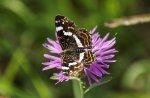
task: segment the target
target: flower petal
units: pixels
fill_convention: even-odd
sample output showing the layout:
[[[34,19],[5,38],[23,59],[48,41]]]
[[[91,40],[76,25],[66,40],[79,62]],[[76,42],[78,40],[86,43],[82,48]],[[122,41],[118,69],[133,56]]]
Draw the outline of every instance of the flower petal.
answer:
[[[101,59],[102,60],[106,59],[110,59],[114,57],[116,55],[113,54],[111,55],[103,56],[99,55],[101,56],[97,56],[97,59]]]
[[[99,81],[94,73],[88,69],[85,71],[87,72],[87,76],[92,80],[89,81],[93,80],[97,83],[101,82]]]
[[[45,65],[49,65],[58,64],[62,65],[61,64],[60,62],[52,61],[50,62],[44,62],[41,64]]]
[[[55,64],[49,65],[43,68],[43,71],[46,70],[54,68],[62,69],[61,68],[60,64],[56,63]]]
[[[99,65],[97,65],[93,66],[95,65],[92,66],[91,64],[90,69],[93,73],[99,77],[102,77],[102,74],[97,67],[94,67]]]
[[[56,61],[61,62],[61,58],[53,56],[49,54],[44,54],[44,57],[48,59]]]
[[[104,62],[110,63],[115,62],[117,61],[115,60],[104,60]]]
[[[102,49],[102,46],[105,45],[104,43],[107,39],[109,35],[109,34],[108,32],[102,40],[98,40],[94,46],[96,47],[93,48],[93,52],[94,51]],[[94,43],[93,42],[93,44],[94,44]]]
[[[65,74],[61,71],[60,73],[54,73],[53,75],[58,77],[59,79],[57,83],[55,84],[58,84],[60,82],[67,81],[71,79],[71,77],[69,76],[63,75]]]
[[[85,75],[86,75],[88,79],[89,85],[92,85],[92,82],[89,76],[86,68],[84,69]]]
[[[102,52],[100,50],[95,52],[96,55],[100,54],[101,56],[114,53],[119,51],[115,50],[117,49],[108,49],[110,50],[106,50]]]
[[[91,34],[95,33],[95,32],[97,28],[97,26],[95,26],[89,33]]]
[[[53,46],[49,44],[46,43],[42,45],[44,46],[44,47],[48,49],[51,53],[57,53],[58,54],[62,52],[63,51],[61,51]]]
[[[61,52],[62,52],[62,49],[58,42],[51,40],[53,39],[47,38],[48,42],[50,43],[57,49]]]
[[[104,74],[110,74],[102,68],[100,67],[102,66],[94,66],[97,67],[99,70],[100,71]]]

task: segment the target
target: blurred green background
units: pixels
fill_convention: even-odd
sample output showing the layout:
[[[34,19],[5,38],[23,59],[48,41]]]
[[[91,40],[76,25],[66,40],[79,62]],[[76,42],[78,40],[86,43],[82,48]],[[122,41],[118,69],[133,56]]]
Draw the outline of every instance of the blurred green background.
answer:
[[[150,13],[150,0],[0,0],[0,97],[5,96],[4,98],[73,98],[72,81],[65,82],[55,85],[56,81],[48,79],[55,70],[45,71],[47,72],[42,72],[43,65],[40,63],[46,61],[42,54],[49,52],[41,46],[46,40],[47,36],[55,40],[54,34],[55,30],[54,19],[57,14],[61,14],[66,16],[72,20],[80,27],[84,27],[89,30],[93,28],[94,26],[98,25],[98,30],[103,37],[107,32],[111,32],[111,37],[115,36],[116,32],[117,42],[115,46],[119,52],[116,57],[117,62],[111,65],[110,69],[108,70],[111,74],[112,80],[108,83],[93,89],[86,94],[84,98],[150,98],[150,23],[139,24],[132,26],[123,26],[112,29],[104,27],[104,23],[109,20],[125,16],[135,15],[139,14]]]

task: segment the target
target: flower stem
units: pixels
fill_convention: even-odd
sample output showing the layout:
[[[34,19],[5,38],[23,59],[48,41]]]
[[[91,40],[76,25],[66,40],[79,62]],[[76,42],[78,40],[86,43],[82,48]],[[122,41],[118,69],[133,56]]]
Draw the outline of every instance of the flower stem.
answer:
[[[72,80],[74,93],[74,98],[84,98],[84,96],[82,84],[81,80],[78,78],[76,78]]]

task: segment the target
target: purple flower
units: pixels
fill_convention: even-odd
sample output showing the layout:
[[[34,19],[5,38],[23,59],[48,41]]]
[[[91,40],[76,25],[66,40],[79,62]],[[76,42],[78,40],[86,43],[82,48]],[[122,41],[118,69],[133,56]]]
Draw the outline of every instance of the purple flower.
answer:
[[[105,74],[109,74],[105,69],[109,68],[109,64],[113,62],[116,62],[116,60],[112,60],[112,59],[115,55],[113,54],[118,51],[117,50],[113,48],[113,47],[116,42],[115,38],[108,40],[109,34],[109,33],[104,36],[104,38],[100,38],[99,32],[96,32],[96,27],[95,28],[89,32],[92,36],[92,50],[93,54],[96,58],[96,59],[92,64],[91,62],[90,67],[86,67],[86,66],[83,67],[83,71],[87,77],[88,80],[90,85],[94,82],[98,83],[100,82],[99,78],[103,78],[101,77]],[[44,54],[44,57],[50,60],[50,61],[42,63],[42,64],[46,66],[42,69],[44,70],[48,70],[53,68],[60,69],[61,69],[62,65],[62,61],[60,57],[60,53],[63,51],[58,41],[59,40],[54,41],[49,38],[47,38],[47,39],[49,43],[48,44],[46,43],[42,45],[50,51],[50,53],[58,54],[54,56],[51,54]],[[58,77],[58,81],[57,83],[64,81],[64,80],[67,81],[74,78],[73,76],[67,76],[61,71],[58,73],[54,73],[54,76]],[[57,35],[56,38],[57,40]]]

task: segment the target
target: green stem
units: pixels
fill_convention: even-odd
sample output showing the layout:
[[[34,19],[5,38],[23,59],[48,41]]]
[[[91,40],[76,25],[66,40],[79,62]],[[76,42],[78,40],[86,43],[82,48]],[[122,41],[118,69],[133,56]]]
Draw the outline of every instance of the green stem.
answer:
[[[84,96],[82,84],[81,80],[78,78],[76,78],[72,80],[73,84],[74,95],[75,97],[73,98],[84,98]]]

